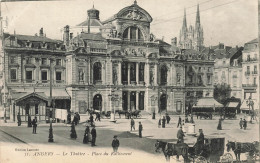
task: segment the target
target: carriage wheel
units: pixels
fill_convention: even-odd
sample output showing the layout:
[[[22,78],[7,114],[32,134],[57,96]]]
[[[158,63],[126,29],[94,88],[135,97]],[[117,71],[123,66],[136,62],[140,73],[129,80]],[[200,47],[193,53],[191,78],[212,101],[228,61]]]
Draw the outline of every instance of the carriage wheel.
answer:
[[[206,158],[202,156],[199,156],[195,159],[195,163],[207,163],[207,162]]]
[[[221,158],[220,162],[226,162],[233,163],[233,156],[229,153],[225,153]]]

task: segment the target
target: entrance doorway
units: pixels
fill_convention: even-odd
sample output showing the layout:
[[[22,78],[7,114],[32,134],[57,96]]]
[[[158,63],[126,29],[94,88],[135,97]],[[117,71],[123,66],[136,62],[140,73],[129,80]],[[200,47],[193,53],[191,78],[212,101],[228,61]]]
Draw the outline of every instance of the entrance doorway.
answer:
[[[131,92],[130,99],[130,110],[133,110],[131,111],[136,110],[136,92]]]
[[[93,101],[93,109],[96,110],[102,111],[102,96],[99,94],[98,94],[94,96]]]
[[[159,109],[162,113],[162,111],[166,111],[167,109],[167,95],[166,94],[162,94],[160,98],[160,108]]]

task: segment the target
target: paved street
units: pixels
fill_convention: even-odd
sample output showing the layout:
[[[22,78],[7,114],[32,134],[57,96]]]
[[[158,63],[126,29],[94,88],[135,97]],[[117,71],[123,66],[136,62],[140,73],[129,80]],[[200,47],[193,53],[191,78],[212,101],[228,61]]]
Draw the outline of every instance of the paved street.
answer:
[[[158,128],[157,124],[157,120],[152,120],[150,116],[148,116],[141,119],[135,119],[136,129],[138,129],[138,122],[141,121],[143,125],[143,138],[138,138],[138,130],[130,132],[130,120],[122,118],[123,119],[117,119],[117,123],[113,123],[108,119],[102,119],[101,122],[96,122],[97,136],[97,146],[93,147],[83,144],[83,136],[86,124],[82,122],[76,126],[76,130],[78,138],[75,140],[70,140],[70,126],[63,124],[53,124],[54,139],[55,143],[48,143],[48,134],[49,124],[39,124],[37,130],[37,134],[32,134],[32,128],[27,128],[25,124],[17,128],[16,124],[6,126],[0,126],[1,134],[1,142],[10,142],[14,143],[22,141],[34,146],[45,145],[47,144],[53,147],[59,146],[60,148],[77,147],[92,150],[104,150],[110,152],[112,151],[111,146],[111,142],[114,135],[118,135],[120,142],[120,146],[119,150],[131,152],[135,151],[137,155],[144,152],[150,156],[154,156],[164,161],[163,154],[155,153],[154,145],[157,139],[176,143],[177,123],[178,116],[171,116],[171,121],[169,125],[166,125],[166,128]],[[248,130],[243,130],[239,129],[239,120],[224,120],[222,126],[224,130],[217,130],[218,117],[216,117],[211,120],[197,120],[195,117],[196,133],[200,127],[204,130],[205,136],[210,136],[225,137],[226,141],[230,140],[242,142],[250,142],[257,141],[259,137],[257,130],[258,130],[258,124],[248,124]],[[196,137],[186,136],[185,138],[185,142],[192,146],[196,142]],[[12,135],[16,138],[8,138],[9,135]]]

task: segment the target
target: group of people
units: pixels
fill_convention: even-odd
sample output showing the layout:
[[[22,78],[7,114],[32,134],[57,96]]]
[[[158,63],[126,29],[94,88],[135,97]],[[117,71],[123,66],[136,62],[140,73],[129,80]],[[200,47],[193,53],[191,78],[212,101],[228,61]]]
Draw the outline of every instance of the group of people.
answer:
[[[80,118],[80,116],[78,112],[77,111],[74,115],[74,117],[72,123],[76,124],[75,125],[79,124]]]
[[[240,129],[242,129],[246,130],[247,126],[247,123],[246,119],[241,120],[243,119],[241,118],[240,117],[239,126],[240,124]]]
[[[164,115],[162,119],[160,118],[158,122],[158,128],[163,127],[161,128],[165,128],[166,122],[168,125],[171,119],[169,115],[168,114],[167,112],[165,116]]]
[[[139,126],[138,129],[139,133],[139,137],[142,138],[142,135],[143,127],[141,122],[139,122]],[[132,129],[135,130],[135,122],[133,118],[131,118],[130,125],[130,129],[132,132]]]
[[[90,132],[90,128],[87,124],[84,134],[83,143],[85,144],[89,144],[87,143],[91,142],[91,146],[96,146],[95,142],[96,144],[96,141],[97,133],[95,127],[96,126],[92,126],[92,128]]]

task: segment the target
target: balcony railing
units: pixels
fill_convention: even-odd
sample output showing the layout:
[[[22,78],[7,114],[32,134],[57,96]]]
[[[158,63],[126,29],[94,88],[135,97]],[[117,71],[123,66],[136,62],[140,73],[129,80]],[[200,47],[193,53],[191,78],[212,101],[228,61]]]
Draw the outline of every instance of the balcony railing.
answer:
[[[252,71],[253,76],[254,75],[259,73],[256,71]]]
[[[249,73],[251,72],[246,71],[248,72],[245,72],[245,74],[246,76],[251,74]]]
[[[242,87],[257,87],[257,84],[242,84]]]
[[[244,60],[244,62],[248,62],[257,61],[259,59],[255,58],[246,58],[248,59]]]

